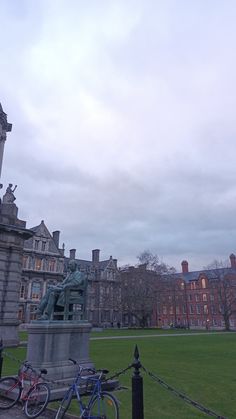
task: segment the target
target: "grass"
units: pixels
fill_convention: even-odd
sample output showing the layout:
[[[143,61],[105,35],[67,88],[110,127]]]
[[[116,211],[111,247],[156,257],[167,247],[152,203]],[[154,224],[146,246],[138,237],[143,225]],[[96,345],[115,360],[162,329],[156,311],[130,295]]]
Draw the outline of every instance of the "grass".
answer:
[[[128,339],[102,340],[92,340],[90,344],[90,355],[97,368],[108,368],[112,373],[125,367],[132,362],[134,346],[136,342],[139,348],[141,361],[145,367],[153,372],[170,384],[205,406],[228,418],[235,418],[236,404],[235,395],[236,380],[235,376],[236,366],[236,333],[217,334],[213,333],[209,335],[173,336],[169,338],[156,338],[146,331],[147,338]],[[176,397],[169,391],[163,388],[143,373],[144,381],[144,395],[145,419],[153,419],[204,418],[206,415]],[[120,376],[120,383],[129,389],[117,392],[117,396],[121,403],[121,419],[131,419],[131,373]],[[16,372],[17,365],[7,359],[4,363],[4,374],[12,374]],[[17,358],[24,359],[26,351],[25,347],[8,350]],[[136,331],[132,330],[132,334],[143,335],[143,331]],[[126,334],[127,331],[118,330],[113,334]]]
[[[114,329],[109,328],[111,329],[106,329],[99,331],[92,331],[91,333],[91,337],[95,337],[118,336],[131,336],[142,335],[171,334],[200,333],[204,333],[209,331],[203,330],[196,330],[174,329],[160,329],[156,328],[144,329],[118,329],[114,328]],[[19,333],[19,337],[20,341],[27,341],[28,339],[28,335],[27,331],[20,331]],[[214,331],[211,332],[214,333]]]

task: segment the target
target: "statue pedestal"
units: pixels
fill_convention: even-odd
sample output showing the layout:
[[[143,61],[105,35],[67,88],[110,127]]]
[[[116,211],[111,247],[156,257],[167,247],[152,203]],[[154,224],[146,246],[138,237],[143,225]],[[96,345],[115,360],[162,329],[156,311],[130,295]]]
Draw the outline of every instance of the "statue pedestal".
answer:
[[[89,337],[92,326],[86,321],[77,322],[67,321],[32,321],[28,328],[28,333],[27,360],[31,363],[34,368],[39,369],[46,368],[48,372],[46,379],[54,381],[62,382],[62,387],[65,387],[64,382],[69,383],[77,376],[78,366],[69,361],[69,358],[76,360],[78,364],[89,368],[93,368],[93,364],[89,358]]]

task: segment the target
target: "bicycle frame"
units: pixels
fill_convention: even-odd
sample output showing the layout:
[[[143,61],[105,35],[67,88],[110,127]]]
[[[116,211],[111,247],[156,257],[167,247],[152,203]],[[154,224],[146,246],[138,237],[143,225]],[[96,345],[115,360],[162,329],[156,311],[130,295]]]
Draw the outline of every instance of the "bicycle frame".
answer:
[[[83,416],[90,408],[92,404],[95,395],[100,395],[102,390],[101,385],[101,379],[102,373],[97,377],[96,378],[90,377],[89,378],[90,381],[94,381],[95,383],[89,402],[86,406],[83,404],[79,389],[79,386],[82,381],[87,381],[88,377],[81,377],[81,372],[83,371],[80,371],[76,379],[69,389],[68,390],[66,394],[66,397],[70,395],[71,389],[73,390],[73,394],[75,394],[80,408],[80,417],[84,417]],[[97,417],[93,416],[95,417],[88,417],[91,419],[96,419]]]
[[[26,373],[29,368],[25,370],[27,371],[20,371],[18,377],[18,383],[16,384],[20,383],[21,385],[22,391],[21,395],[20,400],[25,401],[28,399],[28,395],[30,390],[35,387],[35,385],[39,383],[40,379],[40,376],[36,375],[33,377],[32,378],[32,374]],[[29,383],[28,387],[29,388],[25,389],[25,382],[28,381]]]

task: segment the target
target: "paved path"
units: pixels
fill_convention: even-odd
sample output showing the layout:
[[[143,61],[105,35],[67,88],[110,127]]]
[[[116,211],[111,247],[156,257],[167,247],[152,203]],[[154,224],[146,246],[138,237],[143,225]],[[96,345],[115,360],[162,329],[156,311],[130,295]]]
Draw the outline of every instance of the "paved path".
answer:
[[[214,333],[210,332],[203,332],[205,333],[199,332],[195,332],[197,333],[186,333],[160,334],[156,334],[136,335],[127,335],[111,336],[95,337],[91,337],[90,340],[104,340],[123,339],[131,339],[144,338],[157,337],[159,338],[164,337],[193,336],[197,336],[201,335],[203,336],[210,335],[212,336],[222,334],[229,334],[236,333],[236,332],[218,332]]]
[[[21,406],[17,406],[8,410],[0,411],[0,418],[3,419],[25,419],[27,418],[23,411]],[[54,413],[53,416],[51,412],[43,412],[43,414],[39,416],[38,415],[38,419],[50,419],[56,416],[55,415]]]

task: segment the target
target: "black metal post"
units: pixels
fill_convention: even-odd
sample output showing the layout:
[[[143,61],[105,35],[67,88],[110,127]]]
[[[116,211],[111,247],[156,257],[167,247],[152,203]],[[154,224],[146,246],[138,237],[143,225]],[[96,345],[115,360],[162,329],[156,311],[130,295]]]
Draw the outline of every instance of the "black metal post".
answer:
[[[144,419],[143,397],[143,379],[140,373],[141,364],[139,360],[139,353],[137,345],[135,346],[134,355],[134,363],[133,361],[134,372],[132,378],[132,419]]]
[[[2,373],[3,359],[2,354],[3,346],[3,342],[1,338],[0,343],[0,378],[2,377]]]

